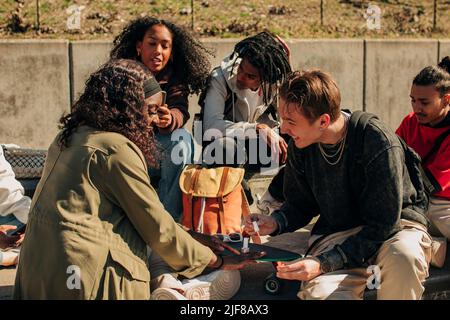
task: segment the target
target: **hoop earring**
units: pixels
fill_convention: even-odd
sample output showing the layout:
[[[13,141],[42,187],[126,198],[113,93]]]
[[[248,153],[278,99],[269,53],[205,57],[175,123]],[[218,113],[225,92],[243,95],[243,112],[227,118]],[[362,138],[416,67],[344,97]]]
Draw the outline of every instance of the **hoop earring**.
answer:
[[[140,51],[137,51],[137,56],[140,57],[141,53]]]

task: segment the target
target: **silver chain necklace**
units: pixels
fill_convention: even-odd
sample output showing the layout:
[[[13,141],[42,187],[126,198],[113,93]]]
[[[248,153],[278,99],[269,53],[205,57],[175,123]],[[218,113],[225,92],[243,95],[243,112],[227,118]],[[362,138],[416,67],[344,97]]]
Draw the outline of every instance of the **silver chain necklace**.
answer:
[[[346,116],[345,121],[345,129],[344,134],[340,141],[338,142],[339,146],[337,147],[336,151],[330,154],[327,154],[327,153],[322,146],[322,145],[319,141],[318,146],[319,150],[324,160],[330,165],[336,165],[341,159],[343,155],[343,152],[345,148],[345,143],[347,134],[348,126],[348,119]],[[338,154],[338,158],[334,161],[330,160],[337,156]]]

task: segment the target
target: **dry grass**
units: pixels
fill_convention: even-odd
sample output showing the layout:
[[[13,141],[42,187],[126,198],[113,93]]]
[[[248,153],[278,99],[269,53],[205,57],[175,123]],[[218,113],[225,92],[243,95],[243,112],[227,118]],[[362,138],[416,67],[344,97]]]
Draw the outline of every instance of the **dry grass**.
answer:
[[[204,37],[241,37],[264,29],[268,29],[287,38],[396,38],[400,37],[429,38],[447,38],[450,33],[450,0],[438,0],[438,20],[437,28],[433,30],[433,0],[420,1],[414,0],[375,0],[369,2],[378,6],[382,9],[381,30],[368,30],[364,15],[369,4],[368,0],[324,0],[323,25],[320,18],[320,0],[249,0],[245,1],[227,0],[194,0],[194,30],[197,35]],[[40,0],[40,30],[36,33],[36,0],[3,0],[0,5],[0,38],[56,38],[79,39],[112,39],[128,21],[140,15],[148,14],[168,19],[191,28],[193,15],[185,13],[190,11],[191,0],[178,1],[172,0],[119,0],[115,1],[99,0]],[[69,14],[65,11],[73,4],[86,6],[81,13],[81,29],[76,31],[68,30],[66,24]],[[18,2],[24,2],[14,21],[12,13],[18,8]]]

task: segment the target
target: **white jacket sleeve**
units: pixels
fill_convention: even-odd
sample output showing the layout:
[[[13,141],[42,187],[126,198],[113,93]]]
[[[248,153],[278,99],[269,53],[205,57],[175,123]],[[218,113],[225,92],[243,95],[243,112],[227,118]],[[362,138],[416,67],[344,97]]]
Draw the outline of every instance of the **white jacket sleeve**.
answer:
[[[15,178],[15,176],[10,164],[6,160],[3,153],[3,150],[0,146],[0,216],[4,216],[12,214],[22,223],[27,223],[31,203],[31,199],[24,195],[24,189],[20,183]]]
[[[234,131],[246,132],[247,129],[256,129],[256,123],[251,123],[243,121],[238,122],[234,122],[224,119],[225,105],[227,97],[227,84],[220,70],[214,70],[209,87],[205,97],[204,106],[204,114],[203,118],[205,131],[209,129],[217,129],[225,135],[233,135]]]

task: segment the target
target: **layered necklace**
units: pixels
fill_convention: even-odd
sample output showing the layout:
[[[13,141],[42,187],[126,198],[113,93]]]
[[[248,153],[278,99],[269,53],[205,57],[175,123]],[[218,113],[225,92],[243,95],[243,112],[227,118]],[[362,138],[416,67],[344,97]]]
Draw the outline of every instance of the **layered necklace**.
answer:
[[[344,125],[345,127],[343,135],[343,136],[334,146],[337,148],[330,153],[326,151],[320,142],[318,143],[318,147],[321,154],[324,160],[330,165],[336,165],[341,159],[343,155],[343,152],[345,148],[345,143],[348,129],[348,125],[349,117],[348,117],[344,115],[345,121]],[[332,161],[332,159],[336,158],[337,155],[337,160]]]

